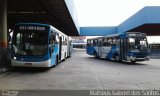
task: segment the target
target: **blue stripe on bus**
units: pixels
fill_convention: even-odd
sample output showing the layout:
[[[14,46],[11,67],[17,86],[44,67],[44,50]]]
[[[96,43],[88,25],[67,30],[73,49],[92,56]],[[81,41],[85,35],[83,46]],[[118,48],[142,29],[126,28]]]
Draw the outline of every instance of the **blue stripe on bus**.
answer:
[[[96,51],[94,47],[90,46],[87,46],[87,51],[86,49],[87,53],[87,54],[92,55],[94,55],[95,50]]]
[[[34,62],[36,62],[45,61],[49,59],[49,58],[48,54],[46,54],[42,56],[30,56],[26,55],[28,56],[18,55],[14,55],[13,59],[15,56],[16,58],[16,60],[19,61]]]
[[[106,59],[110,59],[111,60],[114,56],[115,53],[117,53],[117,46],[112,46],[110,51],[109,52],[106,57]]]

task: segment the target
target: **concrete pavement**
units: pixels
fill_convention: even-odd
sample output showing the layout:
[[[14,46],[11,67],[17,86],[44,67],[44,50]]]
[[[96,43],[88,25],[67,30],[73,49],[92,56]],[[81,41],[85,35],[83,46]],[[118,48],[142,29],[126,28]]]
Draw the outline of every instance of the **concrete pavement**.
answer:
[[[47,69],[31,68],[19,68],[13,69],[8,72],[4,74],[0,75],[0,89],[4,89],[31,90],[95,90],[99,90],[120,89],[137,89],[135,90],[142,89],[160,89],[160,63],[159,65],[160,59],[152,59],[149,61],[134,64],[126,63],[118,63],[110,61],[100,59],[96,59],[91,56],[87,55],[84,50],[74,50],[72,57],[67,59],[59,64],[55,67]]]

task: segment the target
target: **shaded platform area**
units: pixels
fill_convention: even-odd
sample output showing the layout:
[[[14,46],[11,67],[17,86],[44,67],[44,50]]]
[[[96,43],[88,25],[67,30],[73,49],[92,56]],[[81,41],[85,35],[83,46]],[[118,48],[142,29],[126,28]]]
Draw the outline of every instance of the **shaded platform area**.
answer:
[[[79,36],[79,30],[77,26],[77,20],[75,13],[73,2],[73,0],[13,0],[15,1],[9,0],[0,0],[0,65],[5,65],[7,61],[7,56],[9,52],[9,50],[7,50],[9,38],[9,29],[13,29],[15,24],[18,23],[43,23],[52,25],[64,33],[70,36]]]
[[[25,22],[40,23],[50,24],[54,26],[58,29],[65,33],[66,34],[72,36],[78,36],[79,34],[78,30],[74,21],[71,15],[72,13],[71,11],[70,13],[69,7],[75,7],[73,6],[67,6],[66,2],[67,3],[73,3],[73,1],[69,0],[14,0],[14,2],[11,0],[7,0],[8,22],[8,24],[9,28],[13,28],[14,24],[21,22]]]

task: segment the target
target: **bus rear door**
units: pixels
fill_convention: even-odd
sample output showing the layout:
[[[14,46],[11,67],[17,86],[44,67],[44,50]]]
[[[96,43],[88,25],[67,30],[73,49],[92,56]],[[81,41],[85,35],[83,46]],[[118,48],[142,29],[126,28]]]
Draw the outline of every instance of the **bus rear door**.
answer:
[[[102,55],[102,38],[101,38],[99,39],[98,40],[98,57],[99,55],[101,59]]]

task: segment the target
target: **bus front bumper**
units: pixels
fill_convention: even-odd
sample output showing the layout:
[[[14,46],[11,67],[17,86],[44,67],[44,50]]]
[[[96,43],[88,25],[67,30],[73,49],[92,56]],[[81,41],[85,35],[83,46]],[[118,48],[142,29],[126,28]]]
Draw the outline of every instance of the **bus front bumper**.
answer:
[[[24,67],[50,67],[50,64],[51,60],[44,61],[38,62],[31,62],[21,61],[13,60],[12,58],[11,62],[11,66]]]
[[[127,61],[149,61],[151,59],[149,58],[151,57],[147,56],[143,58],[138,58],[134,56],[127,56]]]

